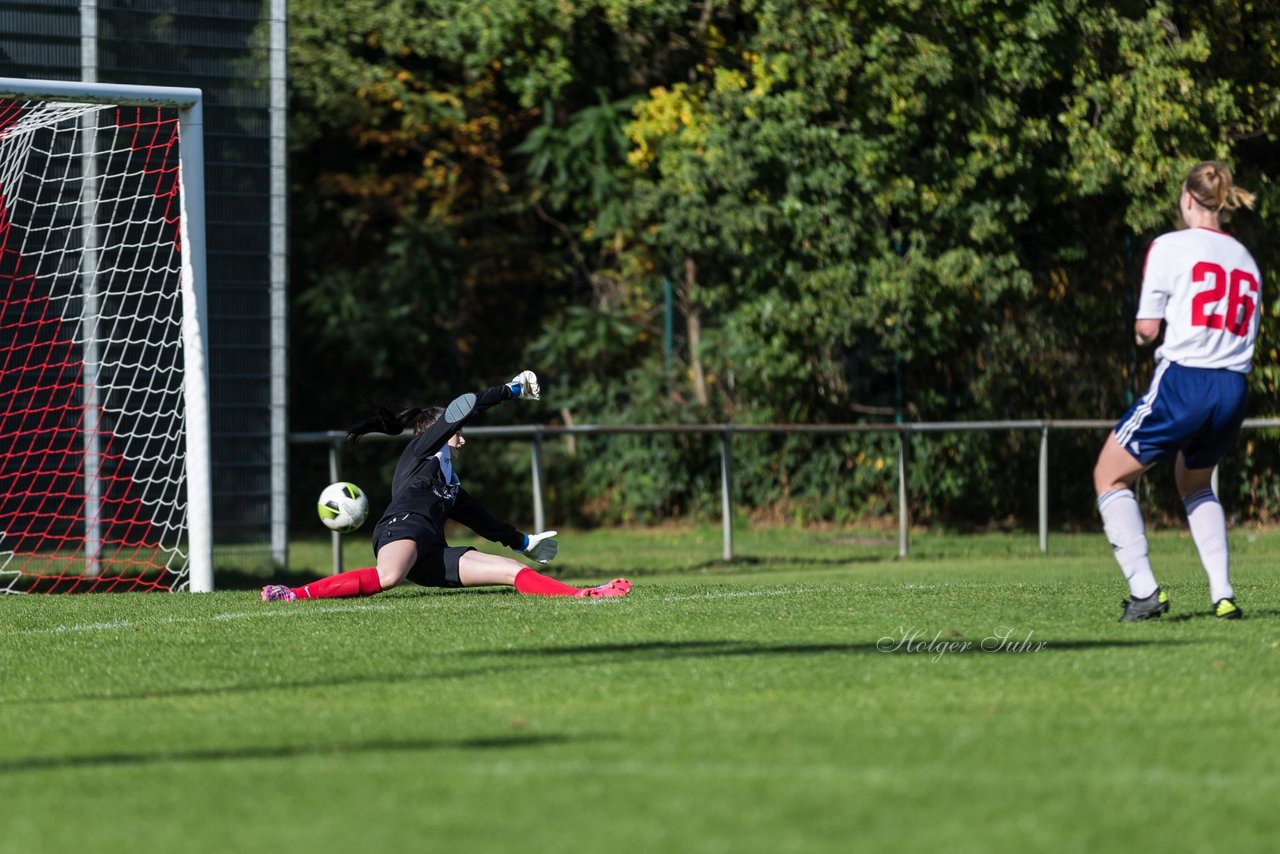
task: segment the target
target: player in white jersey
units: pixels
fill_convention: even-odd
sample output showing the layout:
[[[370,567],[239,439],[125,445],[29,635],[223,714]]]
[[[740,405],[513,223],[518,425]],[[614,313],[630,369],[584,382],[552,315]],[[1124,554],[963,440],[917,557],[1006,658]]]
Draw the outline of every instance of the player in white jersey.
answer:
[[[1261,312],[1261,277],[1255,260],[1240,243],[1220,229],[1224,212],[1252,204],[1254,195],[1234,185],[1230,171],[1220,163],[1204,162],[1193,168],[1181,186],[1179,208],[1187,229],[1160,235],[1149,248],[1134,331],[1139,345],[1154,343],[1164,323],[1164,342],[1156,352],[1156,369],[1148,392],[1122,417],[1103,445],[1094,470],[1097,505],[1116,558],[1128,582],[1130,598],[1124,601],[1121,622],[1156,618],[1169,609],[1168,595],[1157,586],[1150,564],[1142,516],[1132,489],[1139,476],[1162,459],[1175,458],[1175,479],[1209,583],[1214,614],[1221,619],[1242,617],[1231,586],[1225,516],[1211,485],[1214,467],[1234,443],[1244,416],[1247,383]]]

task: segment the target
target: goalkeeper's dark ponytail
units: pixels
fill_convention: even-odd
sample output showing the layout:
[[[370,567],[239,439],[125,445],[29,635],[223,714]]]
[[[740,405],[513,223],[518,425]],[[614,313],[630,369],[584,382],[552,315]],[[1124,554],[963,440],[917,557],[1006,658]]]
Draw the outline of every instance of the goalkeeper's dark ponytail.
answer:
[[[437,406],[425,407],[411,407],[396,413],[384,406],[377,406],[373,414],[347,429],[346,434],[347,440],[354,443],[366,434],[375,432],[398,437],[408,426],[413,425],[415,435],[420,434],[440,417],[443,409]]]

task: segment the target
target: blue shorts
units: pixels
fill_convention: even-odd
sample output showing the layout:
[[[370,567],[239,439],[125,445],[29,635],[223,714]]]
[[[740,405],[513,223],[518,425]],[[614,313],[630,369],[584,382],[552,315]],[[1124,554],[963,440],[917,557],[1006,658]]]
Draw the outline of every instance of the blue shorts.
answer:
[[[1148,391],[1117,423],[1115,433],[1119,444],[1144,465],[1167,459],[1182,451],[1187,469],[1213,468],[1233,445],[1244,417],[1247,383],[1246,374],[1222,369],[1189,368],[1172,362],[1160,362]]]

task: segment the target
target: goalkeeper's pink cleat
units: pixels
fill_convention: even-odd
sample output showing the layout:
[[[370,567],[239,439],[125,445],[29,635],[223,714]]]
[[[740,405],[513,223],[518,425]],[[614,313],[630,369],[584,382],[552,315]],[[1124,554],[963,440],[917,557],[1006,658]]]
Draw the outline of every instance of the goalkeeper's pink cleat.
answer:
[[[261,597],[263,601],[292,601],[297,598],[296,594],[289,587],[282,585],[268,585],[263,587]]]
[[[587,598],[594,599],[626,596],[631,591],[631,583],[622,577],[603,585],[581,589],[575,594],[575,598]]]

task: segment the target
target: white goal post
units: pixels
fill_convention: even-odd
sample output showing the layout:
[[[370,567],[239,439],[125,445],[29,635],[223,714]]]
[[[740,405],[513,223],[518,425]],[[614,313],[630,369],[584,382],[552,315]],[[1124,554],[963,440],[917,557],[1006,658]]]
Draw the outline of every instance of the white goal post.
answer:
[[[208,375],[202,96],[199,89],[0,78],[0,592],[143,590],[212,591],[212,491]]]

